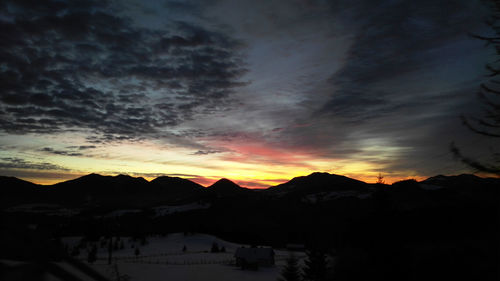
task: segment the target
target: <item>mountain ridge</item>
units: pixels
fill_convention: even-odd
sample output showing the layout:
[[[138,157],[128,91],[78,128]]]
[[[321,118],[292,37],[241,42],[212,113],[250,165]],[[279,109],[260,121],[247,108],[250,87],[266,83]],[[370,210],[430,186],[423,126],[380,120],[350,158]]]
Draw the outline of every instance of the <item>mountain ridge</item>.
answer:
[[[191,180],[179,177],[164,176],[160,176],[150,181],[148,181],[142,177],[135,177],[124,174],[119,174],[114,176],[108,175],[103,175],[95,173],[91,173],[86,175],[48,185],[35,183],[12,176],[4,176],[0,175],[0,181],[3,183],[13,183],[17,182],[26,185],[30,185],[40,187],[47,187],[58,186],[62,184],[80,182],[85,182],[94,181],[98,179],[108,180],[111,179],[115,179],[141,181],[143,183],[154,183],[158,184],[164,180],[178,183],[183,181],[190,182],[197,186],[208,189],[219,183],[227,184],[229,182],[240,188],[252,190],[254,189],[241,186],[231,180],[226,178],[222,178],[208,186],[204,186]],[[316,182],[319,177],[327,177],[334,178],[348,184],[358,183],[371,184],[366,182],[341,175],[324,172],[314,172],[308,175],[294,177],[288,181],[283,183],[265,188],[260,188],[257,190],[267,190],[289,185],[306,180],[312,179]],[[460,174],[458,175],[440,175],[432,176],[421,181],[416,181],[419,183],[424,183],[435,182],[441,180],[457,179],[458,180],[468,179],[485,180],[491,181],[500,180],[500,178],[488,177],[482,177],[472,174]],[[388,185],[390,186],[403,181],[399,181]]]
[[[241,186],[228,179],[224,178],[222,178],[206,188],[207,191],[215,193],[218,196],[233,196],[241,194],[245,192],[252,192],[252,190]]]
[[[482,178],[474,175],[466,174],[451,176],[438,175],[419,182],[412,180],[396,182],[390,185],[378,184],[371,184],[344,176],[333,174],[316,172],[305,176],[295,177],[284,183],[258,191],[240,186],[229,179],[223,178],[209,186],[205,187],[188,179],[177,177],[162,176],[149,181],[141,177],[134,177],[127,175],[105,176],[94,173],[51,185],[39,185],[13,177],[0,176],[0,192],[1,198],[0,203],[7,205],[38,202],[64,204],[75,206],[105,206],[141,208],[164,204],[177,204],[222,198],[268,196],[277,198],[285,196],[291,200],[302,200],[305,196],[311,202],[350,197],[367,198],[379,187],[404,194],[419,194],[427,190],[436,190],[444,187],[467,193],[471,192],[470,186],[482,186],[490,189],[500,185],[500,179],[492,178]]]
[[[157,182],[162,179],[180,180],[192,182],[196,185],[204,188],[208,188],[220,181],[228,181],[236,185],[241,188],[253,190],[253,188],[249,188],[238,185],[233,181],[226,178],[222,178],[208,186],[204,186],[191,180],[179,177],[164,176],[160,176],[149,181],[141,177],[135,177],[124,174],[119,174],[114,176],[108,175],[103,175],[95,173],[91,173],[76,178],[59,182],[52,184],[39,184],[13,176],[4,176],[0,175],[0,181],[4,182],[8,181],[12,182],[17,181],[40,187],[46,187],[59,185],[63,183],[74,182],[85,179],[108,178],[120,179],[121,178],[135,179],[150,183]],[[325,172],[314,172],[305,176],[300,176],[294,177],[288,181],[283,183],[267,187],[268,188],[255,188],[259,190],[265,190],[278,187],[296,181],[307,178],[322,176],[332,176],[341,179],[347,179],[348,181],[369,184],[369,183],[342,175],[332,174]],[[442,179],[463,179],[468,178],[468,179],[491,180],[500,180],[500,178],[488,177],[482,177],[472,174],[459,174],[457,175],[438,175],[429,177],[421,181],[416,181],[420,183],[426,183]],[[402,181],[398,181],[387,185],[392,185]]]

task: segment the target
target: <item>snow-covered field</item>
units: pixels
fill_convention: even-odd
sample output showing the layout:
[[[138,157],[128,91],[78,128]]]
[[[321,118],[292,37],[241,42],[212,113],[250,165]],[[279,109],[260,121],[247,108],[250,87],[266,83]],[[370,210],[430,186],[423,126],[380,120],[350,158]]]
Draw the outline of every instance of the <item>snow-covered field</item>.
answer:
[[[249,246],[227,242],[213,236],[204,234],[195,234],[185,235],[181,233],[164,236],[147,237],[145,246],[140,240],[134,241],[127,237],[122,237],[118,243],[118,248],[122,242],[124,247],[113,252],[113,263],[110,267],[107,262],[108,251],[106,246],[102,247],[100,242],[96,242],[97,252],[97,261],[90,265],[96,270],[112,280],[116,280],[116,269],[121,276],[128,276],[130,281],[140,281],[167,280],[171,281],[190,280],[194,281],[209,280],[236,280],[240,281],[249,280],[276,280],[280,275],[281,269],[290,253],[287,251],[275,250],[276,267],[260,267],[258,271],[242,270],[234,265],[234,251],[241,246]],[[81,237],[67,237],[62,239],[70,250],[80,242]],[[85,249],[80,250],[79,259],[87,263],[88,250],[93,246],[88,242]],[[225,247],[225,252],[211,253],[211,248],[214,241],[220,248]],[[303,260],[306,255],[302,252],[294,252],[294,255]],[[135,255],[136,248],[139,248],[139,255]],[[85,280],[84,276],[80,276]]]
[[[57,204],[48,204],[38,203],[36,204],[25,204],[13,206],[5,209],[6,212],[15,213],[24,213],[41,214],[49,216],[56,216],[69,217],[80,214],[82,210],[77,208],[66,208]],[[156,217],[169,215],[171,214],[209,208],[211,206],[209,203],[199,202],[192,203],[179,205],[165,205],[157,206],[152,209]],[[128,214],[141,213],[144,211],[140,209],[119,209],[100,215],[95,216],[95,218],[113,218],[123,216]]]
[[[314,204],[315,203],[329,200],[342,198],[349,197],[355,197],[359,199],[365,199],[370,197],[371,193],[366,192],[362,192],[351,190],[347,190],[345,191],[341,191],[323,192],[312,194],[305,196],[302,200],[302,202],[306,203],[310,203]]]
[[[65,208],[60,205],[54,204],[49,204],[37,203],[35,204],[24,204],[15,206],[5,209],[6,212],[10,212],[19,213],[17,212],[27,213],[42,214],[50,216],[55,216],[70,217],[79,214],[81,210],[79,209],[71,209]]]
[[[208,203],[192,203],[188,204],[175,206],[166,205],[160,206],[158,206],[152,209],[156,212],[156,216],[162,216],[174,213],[183,212],[202,209],[206,209],[212,206]]]

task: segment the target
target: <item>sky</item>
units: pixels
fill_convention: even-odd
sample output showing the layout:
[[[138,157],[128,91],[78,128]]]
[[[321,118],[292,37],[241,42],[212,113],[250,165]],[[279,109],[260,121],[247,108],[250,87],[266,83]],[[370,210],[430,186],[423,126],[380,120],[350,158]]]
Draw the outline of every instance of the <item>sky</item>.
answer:
[[[469,35],[490,33],[485,21],[490,14],[482,0],[429,0],[413,1],[391,0],[322,0],[223,0],[109,1],[9,0],[0,2],[0,175],[13,176],[41,184],[49,184],[91,173],[107,175],[127,174],[152,179],[158,176],[180,176],[207,186],[220,178],[227,178],[249,188],[267,187],[316,171],[334,173],[374,183],[380,173],[388,183],[409,178],[421,179],[440,174],[470,173],[475,172],[453,157],[449,146],[453,142],[467,155],[487,161],[498,145],[461,125],[460,116],[480,116],[485,110],[477,95],[480,83],[485,80],[485,65],[492,59],[495,50]]]

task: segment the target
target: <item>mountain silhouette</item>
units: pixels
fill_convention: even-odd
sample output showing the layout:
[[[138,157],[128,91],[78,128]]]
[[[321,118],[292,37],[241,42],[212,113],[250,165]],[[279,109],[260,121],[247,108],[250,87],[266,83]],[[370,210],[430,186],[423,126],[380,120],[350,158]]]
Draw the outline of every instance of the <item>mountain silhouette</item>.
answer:
[[[440,175],[428,178],[421,183],[427,184],[445,187],[453,187],[458,188],[466,186],[470,186],[470,185],[479,183],[484,186],[488,186],[495,185],[500,180],[497,178],[482,178],[475,175],[467,174],[459,174],[461,175],[448,176]]]
[[[30,182],[28,181],[22,180],[15,177],[0,176],[0,183],[2,184],[2,188],[0,188],[0,194],[4,194],[4,192],[7,194],[12,194],[17,193],[21,194],[26,191],[32,190],[32,189],[37,187],[38,185]],[[14,186],[17,188],[9,188],[7,187],[12,187],[10,186]]]
[[[135,205],[141,205],[141,200],[145,199],[144,193],[147,192],[149,183],[143,178],[137,178],[126,175],[110,176],[104,176],[96,174],[91,174],[74,179],[55,184],[46,189],[51,192],[53,197],[60,199],[57,201],[75,204],[108,205],[124,205],[128,201]]]
[[[204,191],[204,187],[192,181],[185,179],[177,177],[161,176],[151,181],[150,184],[158,195],[159,196],[168,196],[177,200],[184,200],[193,199],[200,195]]]
[[[89,190],[95,190],[101,192],[111,190],[117,188],[121,188],[122,190],[130,188],[134,186],[139,186],[148,184],[148,181],[141,177],[133,177],[126,175],[108,176],[104,176],[97,174],[91,174],[70,180],[53,185],[54,188],[60,188],[64,187],[69,186],[74,189],[83,188],[88,191]]]
[[[369,191],[369,184],[364,182],[343,176],[326,173],[315,172],[307,176],[296,177],[289,181],[269,188],[268,191],[272,193],[301,194],[324,192],[353,190],[354,191]]]
[[[347,177],[333,174],[316,172],[306,176],[296,177],[285,183],[274,186],[259,192],[242,187],[228,179],[223,178],[206,188],[190,180],[181,178],[164,176],[156,178],[150,182],[141,177],[134,177],[126,175],[110,176],[104,176],[97,174],[90,174],[74,179],[52,185],[39,185],[12,177],[0,177],[0,187],[1,202],[3,206],[12,206],[17,204],[38,202],[47,203],[55,203],[68,206],[106,206],[106,208],[147,207],[163,204],[182,204],[212,197],[235,197],[258,198],[255,196],[289,196],[300,199],[312,194],[316,194],[324,201],[330,201],[342,197],[352,197],[365,198],[374,191],[376,185],[367,183]],[[412,202],[408,205],[419,205],[428,192],[445,187],[440,193],[456,193],[465,194],[473,198],[480,198],[482,192],[489,192],[500,184],[500,180],[493,178],[481,178],[473,175],[441,176],[431,177],[421,182],[413,181],[404,181],[384,186],[390,196],[402,202]],[[482,186],[480,190],[471,187]]]
[[[78,178],[50,185],[38,185],[12,177],[0,177],[2,201],[6,206],[21,203],[30,203],[34,202],[55,203],[67,206],[108,206],[105,208],[130,207],[144,207],[162,204],[170,204],[187,200],[196,199],[197,193],[204,191],[202,186],[186,179],[171,177],[160,177],[150,182],[141,177],[134,177],[126,175],[106,176],[95,174],[90,174]]]
[[[7,206],[13,204],[22,203],[26,203],[39,200],[40,198],[39,194],[40,186],[36,184],[13,177],[0,176],[0,202],[1,206]]]
[[[218,197],[231,196],[238,195],[243,193],[246,191],[252,191],[250,190],[242,187],[238,185],[230,180],[223,178],[222,178],[208,187],[207,186],[207,191],[215,193]]]

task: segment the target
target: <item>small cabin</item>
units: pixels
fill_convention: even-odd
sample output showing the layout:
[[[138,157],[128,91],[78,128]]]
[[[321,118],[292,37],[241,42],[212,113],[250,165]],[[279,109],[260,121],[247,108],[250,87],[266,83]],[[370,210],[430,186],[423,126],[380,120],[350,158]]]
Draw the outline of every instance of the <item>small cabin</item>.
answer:
[[[260,266],[273,266],[275,263],[274,257],[275,255],[273,248],[253,247],[249,248],[241,247],[237,249],[234,255],[236,261],[236,265],[242,267],[243,269],[248,268],[257,268]]]

